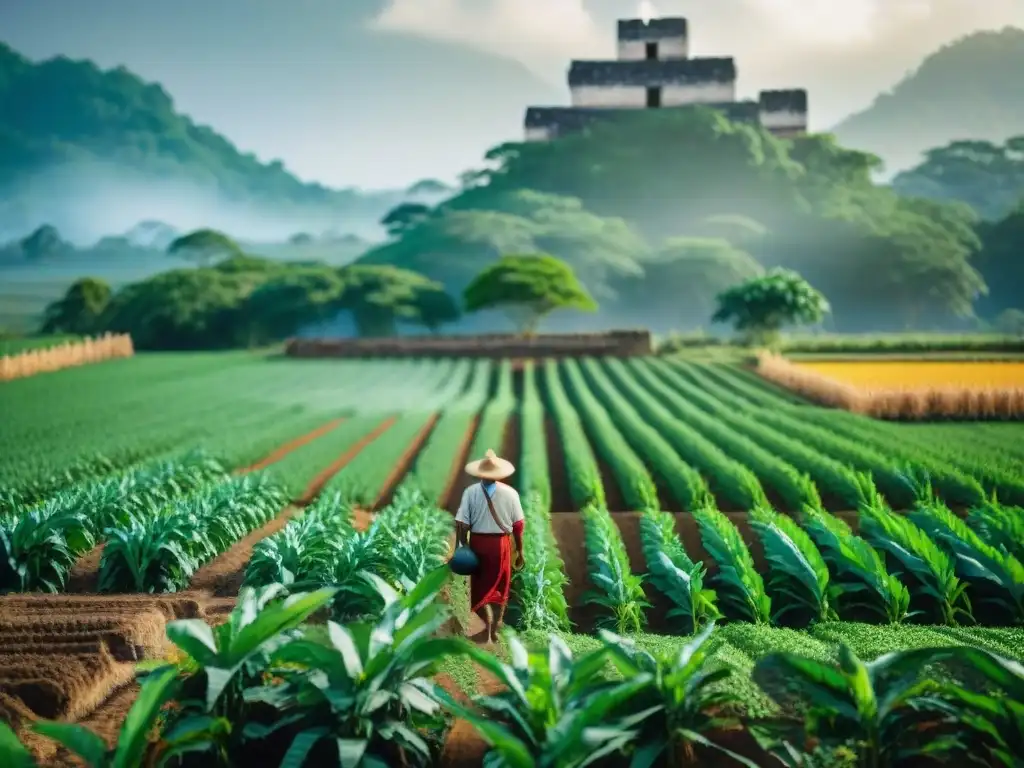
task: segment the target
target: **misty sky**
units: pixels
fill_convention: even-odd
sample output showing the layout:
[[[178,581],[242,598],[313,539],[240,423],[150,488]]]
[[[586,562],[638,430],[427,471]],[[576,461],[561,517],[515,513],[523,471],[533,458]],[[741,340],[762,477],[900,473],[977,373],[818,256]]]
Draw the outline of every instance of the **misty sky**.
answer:
[[[631,0],[173,0],[1,0],[0,38],[34,59],[60,54],[92,58],[105,67],[124,64],[143,77],[161,82],[183,110],[264,159],[279,158],[301,177],[337,186],[390,187],[433,175],[449,180],[478,160],[490,144],[521,137],[521,111],[532,98],[565,103],[564,77],[569,58],[613,56],[614,19],[637,14],[638,3]],[[691,47],[695,55],[736,55],[742,96],[764,87],[806,86],[811,92],[812,128],[826,129],[891,86],[936,47],[973,30],[1024,24],[1024,0],[658,0],[655,13],[686,15],[691,21]],[[488,92],[483,77],[509,84],[505,100]],[[415,75],[451,79],[441,91],[416,82]],[[432,57],[446,66],[432,71]]]

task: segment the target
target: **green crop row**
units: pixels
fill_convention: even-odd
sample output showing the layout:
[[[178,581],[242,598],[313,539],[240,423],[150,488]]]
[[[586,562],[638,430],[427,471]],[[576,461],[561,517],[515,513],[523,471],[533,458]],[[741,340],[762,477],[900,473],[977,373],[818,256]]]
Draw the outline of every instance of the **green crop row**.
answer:
[[[198,569],[226,551],[236,542],[274,519],[288,502],[287,491],[264,473],[254,473],[245,476],[232,478],[207,490],[173,502],[153,514],[130,515],[118,525],[106,528],[99,572],[99,591],[111,593],[151,593],[176,592],[185,589]]]
[[[859,500],[858,483],[853,471],[848,467],[793,438],[760,424],[754,416],[748,413],[738,413],[709,393],[711,386],[704,384],[694,385],[677,371],[685,363],[674,366],[666,365],[651,366],[662,378],[703,408],[725,427],[752,440],[792,466],[800,473],[812,478],[821,493],[839,508],[848,509],[855,507]],[[693,371],[687,371],[688,375],[699,382],[701,376]]]
[[[521,456],[508,458],[518,462],[517,482],[523,503],[525,524],[523,534],[524,567],[513,576],[511,621],[524,630],[568,630],[570,625],[564,587],[567,582],[564,567],[551,524],[551,485],[548,468],[543,405],[538,392],[533,361],[527,363],[523,371],[523,387],[520,415]]]
[[[20,509],[0,520],[0,591],[62,591],[73,566],[80,557],[108,536],[109,532],[126,526],[133,520],[144,520],[177,499],[198,491],[212,483],[224,482],[228,476],[223,466],[199,451],[174,460],[155,462],[131,470],[121,475],[86,483],[61,491],[40,504]]]
[[[627,508],[633,510],[658,509],[659,505],[657,487],[644,463],[630,446],[633,431],[638,425],[630,423],[630,429],[619,430],[608,413],[589,390],[578,365],[575,361],[565,361],[562,366],[567,391],[586,429],[595,452],[609,468],[623,496]],[[669,452],[667,456],[675,456]]]
[[[494,365],[489,360],[478,360],[473,365],[473,372],[467,388],[455,402],[446,405],[422,449],[417,456],[409,474],[400,482],[400,487],[418,490],[438,504],[444,504],[447,499],[441,498],[446,492],[460,453],[467,439],[472,440],[472,435],[468,434],[481,409],[486,405]]]
[[[386,423],[390,417],[380,413],[351,416],[339,425],[286,455],[272,466],[273,473],[284,484],[294,500],[303,497],[313,480],[341,456]]]
[[[323,494],[291,520],[282,530],[258,542],[246,567],[243,586],[257,588],[280,583],[293,591],[311,590],[331,583],[339,551],[343,546],[343,540],[354,534],[352,509],[339,494]]]
[[[603,507],[606,501],[596,458],[586,435],[582,422],[572,406],[559,379],[558,365],[554,360],[545,362],[543,384],[548,411],[555,424],[564,456],[570,496],[575,506],[581,509],[593,503]]]
[[[630,361],[627,370],[681,422],[692,428],[716,445],[729,457],[751,469],[755,476],[778,496],[787,507],[798,510],[804,504],[816,501],[816,491],[797,470],[751,439],[738,433],[704,410],[683,382],[678,383],[654,375],[657,365]]]
[[[616,398],[621,402],[623,395],[647,425],[660,435],[688,467],[697,467],[706,479],[711,490],[724,506],[739,509],[747,509],[765,500],[764,492],[756,476],[746,467],[732,459],[698,431],[674,416],[665,406],[639,383],[637,377],[630,375],[621,361],[609,361],[606,368],[611,381],[607,379],[596,365],[588,360],[587,369],[592,381],[601,383],[601,390],[607,393],[608,398]],[[692,493],[686,508],[695,507],[699,499]],[[618,396],[610,390],[612,381],[622,395]],[[696,485],[695,490],[700,494],[705,489]]]

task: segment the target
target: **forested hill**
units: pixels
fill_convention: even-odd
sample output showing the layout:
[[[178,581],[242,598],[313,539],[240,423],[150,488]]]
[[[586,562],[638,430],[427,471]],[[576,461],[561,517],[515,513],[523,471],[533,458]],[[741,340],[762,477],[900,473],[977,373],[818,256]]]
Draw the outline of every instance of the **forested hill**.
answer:
[[[917,70],[909,74],[890,91],[882,94],[866,109],[849,117],[833,129],[842,145],[873,153],[882,158],[891,173],[919,164],[925,150],[959,140],[987,140],[1001,143],[1008,138],[1024,134],[1024,103],[1021,74],[1024,70],[1024,30],[1008,27],[998,32],[978,32],[960,39],[940,49],[925,59]]]
[[[366,194],[356,190],[336,190],[299,180],[277,161],[265,163],[248,153],[243,153],[225,137],[178,112],[170,95],[159,84],[146,82],[123,67],[104,71],[90,61],[77,61],[62,57],[35,63],[0,42],[0,179],[4,179],[7,208],[3,217],[12,229],[12,196],[27,195],[25,180],[43,170],[80,167],[130,170],[134,177],[177,181],[197,185],[225,201],[262,203],[287,208],[326,208],[346,217],[377,218],[401,197],[401,193]]]

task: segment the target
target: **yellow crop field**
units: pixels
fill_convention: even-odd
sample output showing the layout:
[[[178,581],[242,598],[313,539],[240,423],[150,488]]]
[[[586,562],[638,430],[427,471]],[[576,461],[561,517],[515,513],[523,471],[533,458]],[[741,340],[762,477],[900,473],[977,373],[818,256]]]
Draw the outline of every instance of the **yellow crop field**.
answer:
[[[1001,389],[1024,388],[1024,361],[965,361],[961,362],[937,361],[905,361],[849,361],[831,362],[821,361],[793,362],[796,367],[848,385],[863,389],[939,389],[948,388]]]

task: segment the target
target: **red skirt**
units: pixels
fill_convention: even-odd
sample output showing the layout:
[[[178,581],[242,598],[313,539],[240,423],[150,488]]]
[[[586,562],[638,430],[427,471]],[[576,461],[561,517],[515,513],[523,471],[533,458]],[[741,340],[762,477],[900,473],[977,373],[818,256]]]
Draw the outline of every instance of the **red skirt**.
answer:
[[[473,612],[477,611],[487,604],[507,604],[510,594],[512,554],[511,536],[503,534],[470,533],[469,547],[476,555],[479,561],[479,567],[471,577],[471,602]]]

